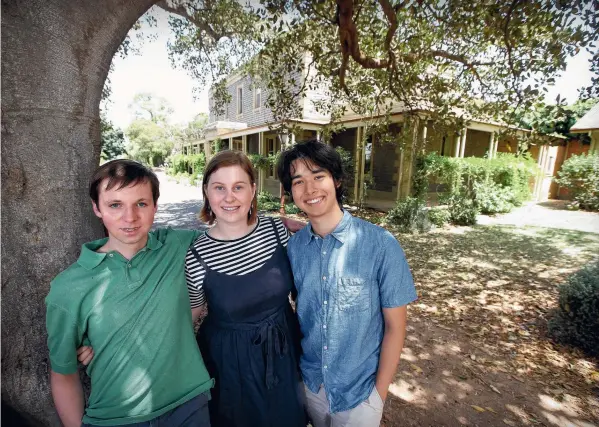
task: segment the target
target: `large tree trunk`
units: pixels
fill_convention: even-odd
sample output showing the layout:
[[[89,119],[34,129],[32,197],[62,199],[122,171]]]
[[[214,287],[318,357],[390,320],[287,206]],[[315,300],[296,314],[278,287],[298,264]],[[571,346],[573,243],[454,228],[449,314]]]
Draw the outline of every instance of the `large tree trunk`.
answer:
[[[36,425],[58,425],[51,399],[48,380],[49,363],[46,344],[44,300],[52,278],[76,259],[83,242],[100,236],[101,228],[93,216],[87,194],[88,179],[99,162],[100,148],[99,104],[102,90],[113,55],[135,22],[156,0],[16,0],[2,2],[2,294],[2,399]]]

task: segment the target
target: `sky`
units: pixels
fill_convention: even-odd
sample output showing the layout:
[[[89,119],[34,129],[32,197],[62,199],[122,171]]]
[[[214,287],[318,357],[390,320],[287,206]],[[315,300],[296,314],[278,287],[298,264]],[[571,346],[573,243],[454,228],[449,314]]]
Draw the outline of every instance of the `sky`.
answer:
[[[157,20],[157,26],[153,28],[142,28],[143,34],[153,34],[156,38],[143,42],[139,55],[129,54],[126,58],[115,57],[113,61],[114,70],[110,75],[112,94],[105,110],[109,119],[120,128],[124,129],[134,120],[129,106],[137,93],[147,92],[166,99],[174,110],[172,117],[172,123],[187,123],[200,112],[208,113],[208,91],[205,87],[195,98],[193,89],[196,85],[191,77],[183,69],[174,69],[168,58],[167,43],[171,35],[168,25],[168,13],[157,7],[153,14]],[[577,92],[579,88],[589,85],[592,77],[588,61],[591,55],[583,49],[578,55],[570,59],[564,73],[556,79],[556,84],[547,91],[546,102],[553,103],[558,94],[569,103],[575,102],[578,97]]]

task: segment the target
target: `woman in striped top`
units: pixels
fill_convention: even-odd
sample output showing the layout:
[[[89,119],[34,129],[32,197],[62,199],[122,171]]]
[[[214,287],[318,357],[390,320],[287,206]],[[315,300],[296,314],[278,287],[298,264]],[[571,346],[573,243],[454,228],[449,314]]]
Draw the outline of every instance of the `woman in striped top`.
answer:
[[[206,167],[203,183],[204,205],[201,212],[202,221],[215,225],[196,240],[189,250],[186,259],[186,274],[194,321],[208,313],[198,333],[198,341],[209,372],[217,380],[210,406],[212,426],[242,427],[283,426],[306,426],[301,396],[301,382],[298,365],[299,346],[299,325],[290,305],[288,295],[294,291],[292,275],[285,248],[289,235],[281,220],[256,216],[257,205],[255,175],[249,160],[242,152],[224,151],[214,156]]]

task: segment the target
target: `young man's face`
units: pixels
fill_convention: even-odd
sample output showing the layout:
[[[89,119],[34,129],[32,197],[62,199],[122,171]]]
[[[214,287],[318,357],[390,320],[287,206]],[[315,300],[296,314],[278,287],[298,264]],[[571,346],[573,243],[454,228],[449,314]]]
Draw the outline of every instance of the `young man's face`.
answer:
[[[338,185],[334,180],[330,172],[325,169],[320,167],[309,161],[300,160],[296,160],[291,164],[292,178],[291,187],[293,199],[296,205],[307,214],[310,219],[314,219],[336,214],[340,209],[336,197],[336,189]]]
[[[100,185],[98,206],[92,203],[95,214],[101,219],[109,234],[109,239],[114,239],[114,243],[127,246],[144,246],[147,240],[147,234],[151,228],[157,208],[153,201],[152,191],[150,182],[141,182],[134,185],[118,189],[118,185],[106,191],[107,180],[104,180]]]

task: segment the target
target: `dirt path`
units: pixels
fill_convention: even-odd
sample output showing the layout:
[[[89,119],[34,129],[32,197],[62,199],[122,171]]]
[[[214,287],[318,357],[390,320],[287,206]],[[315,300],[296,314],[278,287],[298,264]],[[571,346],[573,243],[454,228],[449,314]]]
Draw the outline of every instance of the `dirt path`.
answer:
[[[566,210],[567,202],[562,200],[550,200],[540,203],[529,203],[515,209],[510,213],[494,216],[493,217],[481,215],[478,218],[478,225],[501,225],[532,226],[599,233],[599,213],[595,212],[577,211]]]

